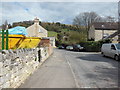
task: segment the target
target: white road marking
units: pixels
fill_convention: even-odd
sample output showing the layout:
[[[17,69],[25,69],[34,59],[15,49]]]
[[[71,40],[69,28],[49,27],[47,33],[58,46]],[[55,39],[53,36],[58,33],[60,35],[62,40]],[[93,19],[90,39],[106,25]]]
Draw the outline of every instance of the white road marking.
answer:
[[[65,57],[67,62],[71,71],[75,82],[76,88],[80,88],[80,87],[76,78],[75,73],[74,73],[71,65],[69,61],[65,55]]]

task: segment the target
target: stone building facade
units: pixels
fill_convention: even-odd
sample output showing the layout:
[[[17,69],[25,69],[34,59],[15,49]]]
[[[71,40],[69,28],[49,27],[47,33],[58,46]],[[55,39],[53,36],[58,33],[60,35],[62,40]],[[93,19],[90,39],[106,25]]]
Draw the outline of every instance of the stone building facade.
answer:
[[[116,23],[110,23],[106,22],[108,23],[102,22],[103,23],[97,22],[99,23],[95,23],[90,27],[89,34],[89,39],[94,39],[92,40],[98,41],[103,39],[107,37],[116,32],[117,32],[117,30],[118,24]],[[115,36],[113,39],[113,41],[117,41],[118,37],[119,36]]]
[[[48,33],[46,29],[45,29],[41,26],[39,24],[39,19],[37,18],[34,19],[34,24],[28,27],[27,30],[28,35],[26,36],[31,37],[47,37]]]

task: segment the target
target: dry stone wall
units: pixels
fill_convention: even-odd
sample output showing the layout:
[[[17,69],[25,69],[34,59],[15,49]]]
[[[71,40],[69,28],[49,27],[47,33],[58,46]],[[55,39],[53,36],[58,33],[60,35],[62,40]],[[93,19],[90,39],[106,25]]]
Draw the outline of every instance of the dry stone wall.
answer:
[[[51,47],[43,47],[43,48],[27,49],[10,50],[5,50],[0,52],[0,89],[5,88],[16,88],[20,86],[20,84],[24,82],[28,76],[34,72],[44,61],[45,60],[51,55],[53,51]]]

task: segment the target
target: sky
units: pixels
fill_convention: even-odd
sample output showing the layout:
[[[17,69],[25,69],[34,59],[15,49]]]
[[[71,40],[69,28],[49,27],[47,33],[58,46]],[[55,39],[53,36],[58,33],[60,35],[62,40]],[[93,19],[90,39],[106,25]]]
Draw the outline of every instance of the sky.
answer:
[[[40,2],[38,1],[34,2],[30,1],[29,2],[24,0],[24,2],[19,0],[19,2],[15,1],[16,0],[10,1],[11,0],[6,0],[1,2],[0,3],[0,25],[4,23],[5,19],[6,20],[11,24],[14,22],[26,21],[32,20],[36,17],[38,17],[41,21],[48,22],[60,22],[66,24],[72,24],[73,20],[79,13],[88,12],[94,11],[95,12],[101,16],[112,16],[117,18],[118,10],[118,5],[117,0],[111,1],[113,0],[105,0],[110,2],[96,2],[99,0],[93,0],[88,2],[85,0],[86,2],[79,2],[74,0],[74,2],[61,2],[62,0],[59,2],[52,2],[55,0],[45,0],[43,3],[42,0]]]
[[[118,2],[120,0],[34,0],[34,2]],[[3,2],[33,2],[33,0],[0,0]]]

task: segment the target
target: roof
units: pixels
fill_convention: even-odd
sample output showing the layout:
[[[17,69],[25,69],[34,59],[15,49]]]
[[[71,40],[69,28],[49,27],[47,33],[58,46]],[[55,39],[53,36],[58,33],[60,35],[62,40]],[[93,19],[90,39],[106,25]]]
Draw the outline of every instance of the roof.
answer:
[[[94,26],[96,30],[118,30],[118,23],[112,22],[97,22],[92,25]]]

